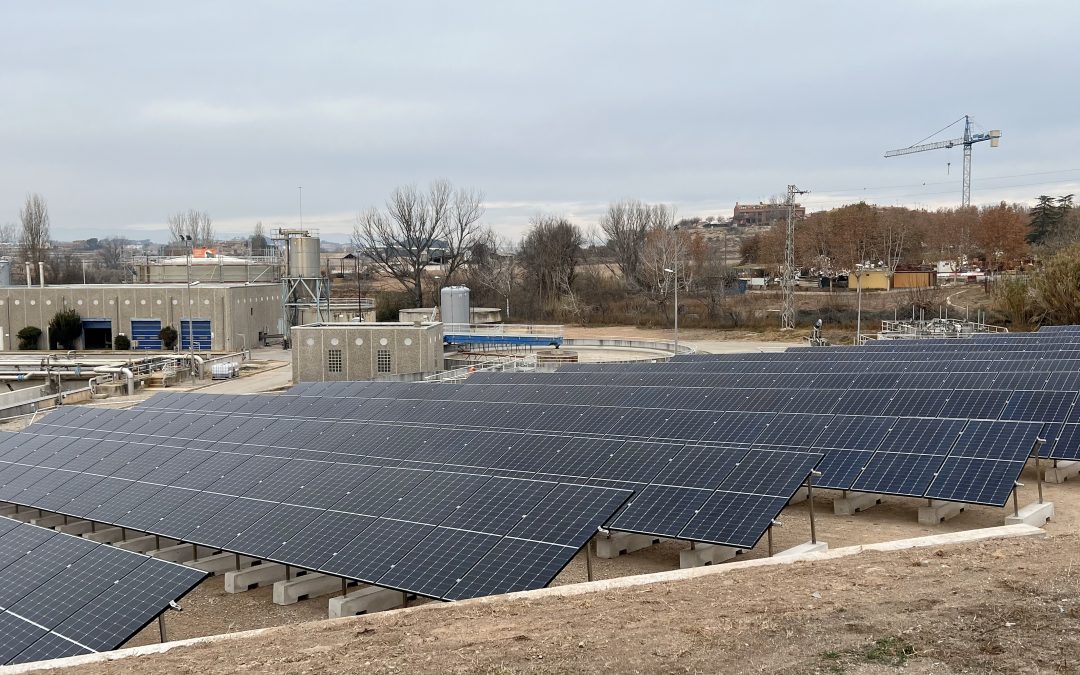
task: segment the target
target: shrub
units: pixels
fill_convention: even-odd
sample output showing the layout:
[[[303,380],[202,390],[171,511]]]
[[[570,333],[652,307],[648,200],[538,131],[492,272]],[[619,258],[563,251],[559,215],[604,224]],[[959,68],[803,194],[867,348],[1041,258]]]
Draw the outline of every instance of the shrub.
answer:
[[[131,349],[131,342],[129,338],[125,335],[120,334],[115,337],[113,343],[115,350],[120,350],[125,351]]]
[[[82,333],[82,324],[80,315],[73,309],[68,308],[57,312],[49,322],[50,339],[62,348],[67,349],[74,349],[76,341]]]
[[[17,336],[19,341],[18,350],[36,350],[38,347],[38,343],[42,333],[41,329],[35,326],[28,326],[18,331]]]
[[[179,335],[177,330],[170,325],[167,325],[160,330],[158,336],[162,341],[164,349],[173,349],[177,342]]]

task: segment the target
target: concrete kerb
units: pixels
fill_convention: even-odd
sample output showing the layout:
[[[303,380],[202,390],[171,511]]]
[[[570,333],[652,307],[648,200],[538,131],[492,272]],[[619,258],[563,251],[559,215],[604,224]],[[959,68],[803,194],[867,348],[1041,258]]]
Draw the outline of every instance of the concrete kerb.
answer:
[[[754,559],[719,565],[616,578],[472,599],[451,603],[433,603],[392,610],[397,615],[404,613],[435,611],[452,606],[490,604],[519,600],[577,596],[582,594],[692,579],[707,575],[736,573],[745,568],[809,562],[846,557],[869,551],[886,552],[969,543],[995,539],[1038,536],[1045,537],[1049,536],[1043,529],[1029,525],[1017,524],[846,547],[801,555]],[[177,647],[189,646],[251,638],[275,631],[278,626],[247,631],[210,636],[124,649],[108,652],[0,667],[0,675],[12,675],[54,668],[79,666],[167,652]],[[343,617],[329,621],[353,621],[354,617]]]

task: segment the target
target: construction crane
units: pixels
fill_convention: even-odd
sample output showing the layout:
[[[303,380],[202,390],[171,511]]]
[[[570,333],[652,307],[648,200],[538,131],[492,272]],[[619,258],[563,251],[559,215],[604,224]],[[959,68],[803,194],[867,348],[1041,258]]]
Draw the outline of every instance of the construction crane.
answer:
[[[951,148],[961,144],[964,150],[962,207],[970,207],[971,173],[971,160],[972,144],[989,140],[992,147],[998,147],[1001,134],[1001,130],[991,130],[985,133],[976,133],[973,128],[973,120],[968,114],[962,118],[964,122],[964,135],[960,138],[926,144],[917,144],[903,148],[889,151],[884,154],[886,158],[916,153],[931,150]],[[962,120],[957,120],[941,131],[943,131]]]

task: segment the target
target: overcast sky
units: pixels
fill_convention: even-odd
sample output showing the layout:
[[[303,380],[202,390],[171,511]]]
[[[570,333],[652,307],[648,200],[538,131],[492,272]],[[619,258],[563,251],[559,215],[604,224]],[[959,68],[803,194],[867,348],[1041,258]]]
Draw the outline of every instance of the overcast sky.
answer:
[[[269,225],[298,223],[298,186],[303,186],[304,223],[321,229],[325,239],[345,241],[358,210],[382,203],[393,186],[441,177],[484,190],[488,205],[484,221],[510,236],[520,235],[530,215],[544,210],[592,224],[608,202],[627,197],[675,203],[681,215],[729,215],[735,201],[754,202],[782,194],[788,182],[813,191],[804,200],[812,210],[859,200],[936,207],[960,202],[960,148],[884,160],[883,151],[912,144],[969,112],[983,130],[1002,129],[1001,148],[974,147],[973,203],[1030,199],[1040,193],[1080,192],[1079,2],[1057,2],[652,2],[240,2],[225,2],[6,2],[0,14],[0,222],[14,222],[27,192],[41,192],[49,202],[54,239],[115,235],[164,240],[167,215],[190,207],[209,211],[221,233],[249,233],[257,219]],[[958,125],[935,139],[961,135]]]

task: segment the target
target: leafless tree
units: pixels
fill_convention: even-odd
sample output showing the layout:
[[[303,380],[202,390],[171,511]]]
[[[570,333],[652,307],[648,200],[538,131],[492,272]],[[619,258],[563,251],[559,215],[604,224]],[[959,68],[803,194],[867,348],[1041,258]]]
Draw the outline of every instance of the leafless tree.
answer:
[[[15,225],[10,223],[0,225],[0,244],[12,245],[18,241],[18,231]]]
[[[212,220],[207,212],[190,209],[184,212],[175,213],[168,218],[168,224],[171,240],[175,242],[183,241],[189,237],[194,245],[209,246],[215,243],[215,233]]]
[[[481,233],[478,223],[484,212],[482,191],[460,188],[453,193],[451,201],[451,211],[442,237],[446,245],[443,263],[444,279],[451,280],[457,271],[466,263],[471,252]]]
[[[261,221],[258,221],[255,226],[250,241],[250,253],[253,255],[265,255],[266,250],[271,247],[265,233],[265,229]]]
[[[40,195],[35,193],[27,196],[23,207],[20,211],[20,218],[22,229],[19,241],[20,245],[20,251],[23,261],[36,264],[45,260],[45,254],[50,242],[50,221],[46,200]]]
[[[560,217],[540,214],[531,219],[532,227],[522,242],[519,252],[519,258],[528,281],[536,290],[539,309],[543,309],[548,301],[555,299],[568,288],[572,288],[577,266],[582,256],[583,235],[579,227]]]
[[[100,240],[100,247],[97,252],[98,259],[101,266],[106,269],[113,270],[117,270],[122,267],[125,248],[129,244],[127,239],[119,236],[115,236]]]
[[[423,306],[424,269],[431,261],[432,250],[440,240],[446,247],[444,256],[445,264],[455,272],[465,262],[477,235],[477,223],[483,212],[481,192],[463,189],[455,193],[449,181],[439,179],[432,182],[425,192],[414,186],[397,187],[387,201],[385,212],[372,207],[359,215],[353,234],[353,244],[358,255],[366,256],[378,270],[394,278],[411,297],[416,307]]]
[[[494,231],[489,228],[479,234],[469,255],[469,262],[467,268],[467,281],[470,287],[489,290],[492,295],[502,299],[505,306],[504,320],[510,320],[510,300],[517,277],[518,264],[511,243],[505,240],[500,240]]]
[[[607,239],[607,244],[614,256],[616,265],[626,285],[632,289],[639,289],[650,283],[642,268],[642,251],[650,231],[657,228],[670,229],[674,221],[675,209],[663,204],[650,205],[637,200],[626,200],[608,205],[608,211],[600,218],[600,226]]]

